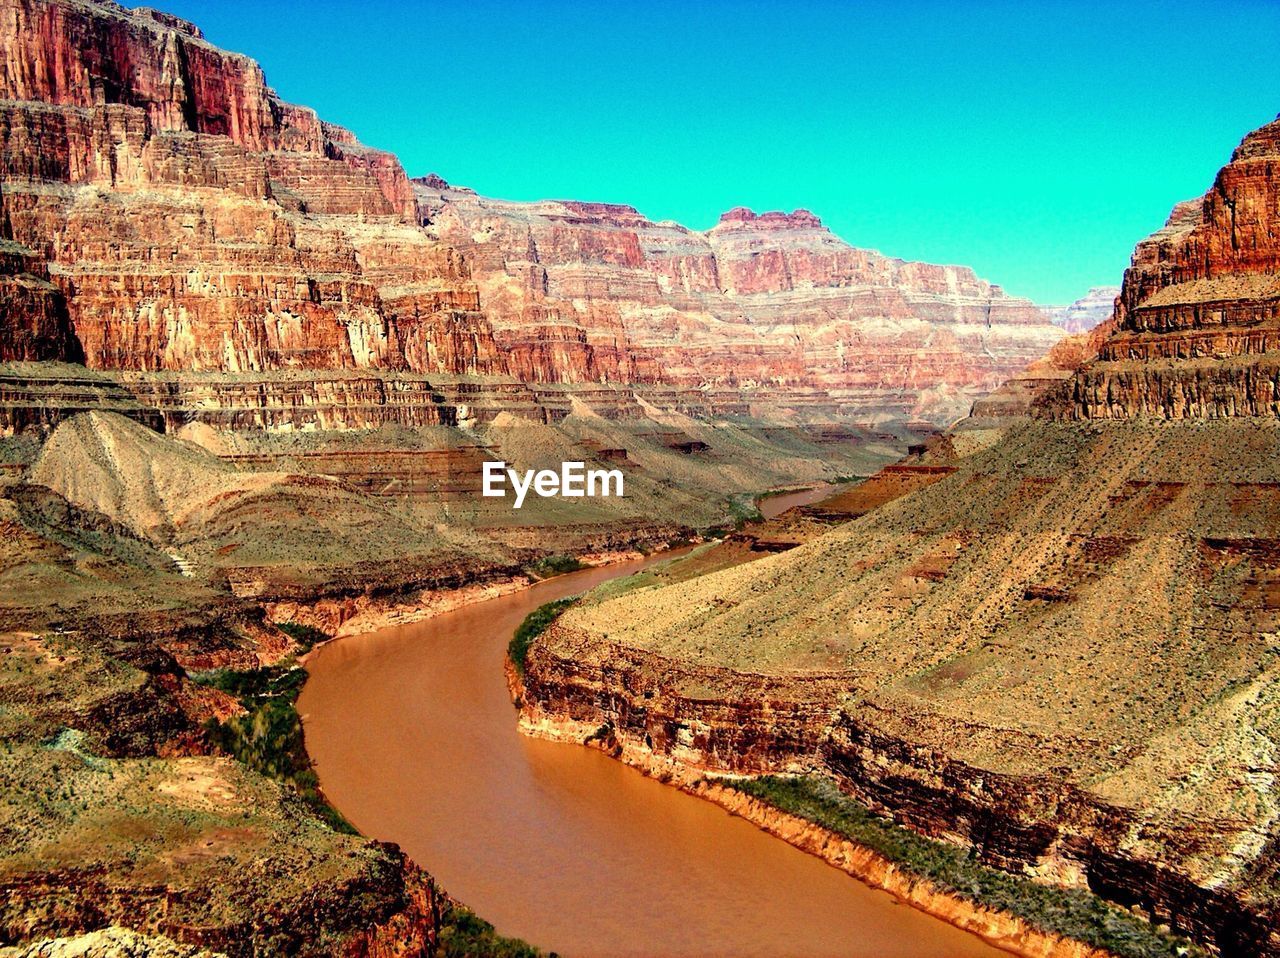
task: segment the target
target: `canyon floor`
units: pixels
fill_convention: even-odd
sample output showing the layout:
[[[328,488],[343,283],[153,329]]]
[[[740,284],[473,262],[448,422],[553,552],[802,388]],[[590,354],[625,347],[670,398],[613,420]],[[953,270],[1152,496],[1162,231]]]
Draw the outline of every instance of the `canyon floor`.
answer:
[[[627,205],[566,200],[518,203],[480,196],[434,175],[411,179],[395,157],[276,94],[255,60],[219,48],[183,19],[106,0],[0,0],[0,813],[0,944],[50,950],[40,940],[92,933],[116,951],[382,956],[528,951],[494,939],[397,849],[349,834],[316,794],[294,709],[300,655],[318,639],[408,622],[564,568],[725,532],[727,543],[578,604],[533,644],[526,667],[525,722],[604,728],[624,753],[695,774],[824,773],[861,804],[997,868],[1125,904],[1228,958],[1280,955],[1275,616],[1280,606],[1280,121],[1248,134],[1202,198],[1176,206],[1165,227],[1138,245],[1117,298],[1106,287],[1050,316],[965,267],[902,260],[843,242],[812,213],[729,209],[710,230],[654,221]],[[588,500],[531,499],[522,510],[477,495],[486,459],[524,470],[577,461],[626,473],[626,497]],[[872,475],[821,506],[742,530],[760,492]]]
[[[645,761],[693,772],[831,774],[865,804],[923,832],[971,845],[981,860],[1142,906],[1232,953],[1251,953],[1266,936],[1280,891],[1274,884],[1273,742],[1276,738],[1273,555],[1257,538],[1274,520],[1280,431],[1270,422],[1064,424],[1026,421],[999,435],[965,437],[974,451],[903,464],[840,497],[848,505],[884,486],[898,496],[908,475],[917,488],[820,537],[772,532],[763,543],[812,541],[745,565],[704,556],[638,583],[608,587],[563,615],[529,652],[526,722],[571,720],[593,729],[604,726]]]

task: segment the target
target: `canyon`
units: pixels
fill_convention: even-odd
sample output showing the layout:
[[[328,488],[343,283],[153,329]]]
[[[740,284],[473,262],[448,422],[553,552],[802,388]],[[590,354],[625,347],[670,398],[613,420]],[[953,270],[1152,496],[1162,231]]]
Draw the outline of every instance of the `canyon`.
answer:
[[[57,428],[89,412],[98,436],[86,446],[112,446],[123,417],[163,435],[166,442],[128,446],[190,462],[194,443],[233,468],[216,508],[183,512],[183,524],[133,528],[198,575],[226,581],[233,594],[295,609],[323,605],[311,621],[339,629],[353,608],[405,609],[432,588],[512,574],[537,552],[607,553],[729,519],[728,497],[869,472],[951,421],[1061,335],[1038,310],[960,267],[904,262],[843,244],[810,215],[732,211],[706,233],[648,220],[628,207],[578,202],[512,203],[480,197],[432,175],[411,181],[393,155],[361,145],[351,133],[277,97],[256,62],[210,44],[195,26],[162,13],[91,0],[2,0],[0,15],[0,444],[6,476],[22,481]],[[628,471],[628,497],[586,508],[524,510],[519,524],[480,497],[480,463],[491,458],[525,471],[569,460]],[[353,507],[405,561],[380,561],[351,537],[301,536],[295,557],[281,547],[280,525],[330,493]],[[44,484],[78,507],[98,509],[104,496],[81,485],[75,496],[53,479]],[[44,475],[73,475],[69,459]],[[266,523],[245,521],[245,500]]]
[[[1066,306],[1046,306],[1042,308],[1054,324],[1060,327],[1068,334],[1076,334],[1087,333],[1110,318],[1114,310],[1115,300],[1121,292],[1120,287],[1110,286],[1092,287],[1085,296]]]
[[[521,384],[624,384],[632,390],[587,389],[584,401],[624,407],[634,387],[655,386],[654,402],[682,402],[719,414],[769,406],[804,416],[901,427],[915,420],[945,425],[966,411],[970,402],[1045,351],[1059,333],[1029,301],[1008,296],[966,268],[906,262],[847,246],[804,210],[788,214],[731,210],[707,233],[650,221],[630,207],[583,202],[507,203],[453,188],[435,175],[410,182],[394,156],[362,146],[350,133],[276,97],[254,61],[210,46],[195,27],[159,13],[88,1],[4,0],[0,229],[5,282],[14,289],[0,361],[66,360],[102,371],[169,421],[269,430],[417,425],[512,409],[553,417]],[[59,393],[24,383],[29,391],[13,398],[55,417]]]
[[[963,958],[995,958],[999,950],[857,881],[706,803],[630,770],[595,750],[525,738],[519,734],[500,662],[514,629],[539,606],[600,584],[613,588],[640,577],[659,576],[684,550],[555,577],[527,590],[445,613],[430,620],[353,637],[319,647],[307,660],[309,678],[298,706],[305,716],[308,747],[327,794],[368,835],[395,840],[417,861],[430,862],[434,877],[504,930],[567,956],[700,958],[792,954],[889,958],[942,954]]]
[[[559,618],[529,650],[522,693],[523,725],[530,733],[573,736],[575,729],[608,727],[620,757],[661,774],[821,774],[869,809],[929,836],[964,846],[979,861],[1064,888],[1087,888],[1228,956],[1280,955],[1277,855],[1275,601],[1280,406],[1277,402],[1279,120],[1246,136],[1203,199],[1177,205],[1165,227],[1136,247],[1111,319],[1068,342],[973,408],[973,415],[843,498],[861,517],[782,553],[666,585],[589,597]]]
[[[424,227],[464,253],[490,312],[497,339],[517,375],[540,380],[563,378],[669,382],[735,392],[749,402],[764,403],[779,390],[797,405],[836,401],[844,413],[877,423],[924,420],[945,426],[965,413],[970,403],[1043,354],[1059,335],[1029,301],[1008,296],[966,268],[907,262],[847,245],[806,210],[757,214],[743,207],[724,213],[716,226],[702,234],[672,222],[654,223],[629,206],[572,202],[516,203],[480,197],[434,176],[415,182]]]
[[[630,207],[573,201],[517,203],[486,199],[434,176],[411,180],[395,157],[276,95],[253,59],[217,48],[194,25],[152,8],[127,9],[108,0],[0,0],[0,533],[0,737],[0,946],[24,953],[393,955],[457,953],[458,905],[399,848],[330,827],[280,773],[230,757],[217,735],[248,708],[218,677],[296,673],[296,661],[314,638],[407,623],[531,584],[553,558],[605,562],[742,522],[759,493],[870,473],[947,425],[1062,336],[1038,309],[961,267],[908,262],[844,244],[810,214],[731,211],[707,232],[649,220]],[[541,497],[518,512],[480,497],[481,463],[501,459],[523,473],[573,461],[626,474],[626,496],[577,501]]]
[[[410,178],[396,157],[276,95],[253,59],[219,49],[183,19],[106,0],[0,0],[0,738],[0,945],[169,954],[444,955],[456,902],[398,847],[331,827],[290,786],[228,755],[213,731],[246,710],[210,676],[294,667],[313,639],[397,628],[528,587],[561,560],[603,563],[714,535],[727,541],[643,588],[593,593],[533,644],[520,697],[524,730],[580,739],[601,729],[623,759],[670,776],[820,772],[899,824],[969,847],[980,861],[1128,904],[1225,955],[1277,954],[1274,656],[1277,367],[1277,123],[1249,135],[1203,200],[1178,206],[1165,228],[1138,247],[1117,298],[1104,286],[1052,316],[960,266],[910,262],[846,244],[809,212],[729,211],[700,231],[613,203],[490,199],[435,175]],[[626,474],[625,497],[530,497],[519,512],[481,495],[482,464],[492,459],[525,474],[571,461]],[[761,492],[871,477],[766,527],[739,529]],[[989,950],[947,928],[931,932],[969,953]],[[760,851],[801,875],[822,867]]]

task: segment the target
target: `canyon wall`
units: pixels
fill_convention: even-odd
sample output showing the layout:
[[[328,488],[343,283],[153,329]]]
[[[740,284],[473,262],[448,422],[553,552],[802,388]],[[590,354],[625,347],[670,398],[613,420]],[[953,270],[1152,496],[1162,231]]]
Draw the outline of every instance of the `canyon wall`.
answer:
[[[1092,287],[1085,296],[1066,306],[1041,306],[1042,310],[1049,316],[1052,322],[1069,334],[1087,333],[1113,316],[1116,298],[1121,292],[1120,287],[1112,286]]]
[[[509,357],[509,373],[526,378],[656,382],[738,389],[751,403],[827,401],[869,421],[925,419],[945,424],[963,413],[975,397],[994,388],[1043,353],[1061,335],[1029,301],[1008,296],[967,268],[908,262],[847,245],[804,209],[790,214],[733,209],[705,233],[670,222],[653,222],[631,207],[598,203],[560,202],[520,203],[482,198],[433,176],[416,182],[425,229],[465,253],[498,341]]]
[[[1133,418],[1188,419],[1280,415],[1280,229],[1275,170],[1280,158],[1280,119],[1249,133],[1217,176],[1211,189],[1201,199],[1177,205],[1163,228],[1138,245],[1124,277],[1113,328],[1099,346],[1099,357],[1045,404],[1050,414],[1085,419]]]
[[[465,265],[455,251],[432,241],[417,228],[413,190],[395,157],[359,145],[351,134],[275,97],[253,60],[212,47],[192,25],[152,10],[130,11],[111,3],[7,0],[0,4],[0,224],[8,247],[31,262],[24,275],[45,279],[49,301],[61,293],[77,343],[49,340],[51,304],[11,319],[45,349],[0,340],[0,359],[64,358],[100,369],[244,372],[289,368],[493,372],[501,367]]]
[[[251,374],[337,370],[508,378],[527,383],[664,385],[698,390],[712,412],[791,407],[868,423],[949,422],[1048,347],[1059,334],[1029,302],[1007,296],[966,268],[905,262],[847,246],[810,214],[729,212],[707,233],[650,221],[630,207],[585,202],[506,203],[452,188],[435,176],[411,184],[394,156],[362,146],[346,131],[278,98],[254,61],[210,45],[194,25],[149,9],[128,10],[106,0],[0,0],[0,281],[9,291],[0,336],[0,361],[64,359],[108,372],[165,373],[186,393],[191,374]],[[260,378],[254,415],[204,415],[214,426],[291,426],[290,397]],[[340,428],[381,424],[378,407],[362,403],[360,415],[333,416]],[[384,421],[403,424],[402,410],[390,409]]]

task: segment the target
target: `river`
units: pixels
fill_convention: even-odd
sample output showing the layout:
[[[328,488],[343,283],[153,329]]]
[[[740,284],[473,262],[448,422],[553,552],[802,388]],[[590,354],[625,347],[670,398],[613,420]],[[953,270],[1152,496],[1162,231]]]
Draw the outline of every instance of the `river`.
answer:
[[[651,559],[581,571],[415,624],[327,643],[308,659],[309,679],[300,698],[307,743],[326,795],[364,835],[398,843],[450,892],[504,932],[569,957],[858,956],[862,958],[963,958],[1006,954],[857,880],[712,805],[642,775],[596,750],[520,736],[501,668],[507,642],[522,618],[541,604],[643,568]],[[786,507],[779,495],[760,504]]]
[[[838,487],[832,484],[825,483],[816,486],[781,493],[760,498],[757,502],[757,506],[764,519],[768,520],[776,517],[787,510],[797,506],[812,504],[821,500],[832,494]]]

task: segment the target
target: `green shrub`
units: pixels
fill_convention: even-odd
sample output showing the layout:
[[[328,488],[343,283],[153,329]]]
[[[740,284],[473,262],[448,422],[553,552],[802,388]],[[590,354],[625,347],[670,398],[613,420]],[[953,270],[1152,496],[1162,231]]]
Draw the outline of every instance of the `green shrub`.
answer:
[[[302,726],[295,704],[307,676],[304,669],[288,665],[241,671],[222,669],[193,677],[196,682],[236,695],[248,713],[221,723],[211,719],[205,726],[211,741],[260,774],[291,786],[303,802],[335,831],[355,835],[360,833],[324,798],[304,743]],[[442,958],[544,958],[544,953],[520,940],[499,935],[492,925],[462,906],[449,901],[441,913],[438,955]]]
[[[873,850],[944,891],[983,906],[1014,914],[1042,932],[1069,937],[1123,958],[1176,958],[1180,956],[1204,956],[1205,952],[1184,939],[1164,933],[1140,917],[1107,902],[1085,889],[1069,889],[1036,882],[976,862],[966,849],[924,837],[873,812],[840,791],[830,779],[819,777],[769,777],[724,782],[785,812],[804,818]]]
[[[528,650],[533,641],[547,629],[555,619],[577,600],[573,598],[565,598],[546,603],[528,615],[514,633],[508,647],[508,654],[518,674],[523,677],[525,673],[525,663]]]
[[[210,720],[205,727],[209,740],[258,773],[291,786],[301,799],[335,830],[356,835],[356,831],[324,798],[305,747],[301,722],[295,704],[306,678],[305,670],[295,666],[275,666],[242,671],[224,669],[195,677],[196,682],[226,691],[239,699],[247,713],[221,722]]]
[[[290,622],[275,623],[277,628],[292,638],[299,646],[302,653],[308,652],[316,645],[331,638],[329,634],[317,628],[302,624]]]
[[[763,515],[757,505],[757,495],[734,495],[729,500],[729,515],[733,530],[741,530],[748,522],[757,522],[763,520]]]
[[[577,557],[561,554],[543,557],[531,564],[529,568],[537,577],[544,579],[580,570],[585,567]]]
[[[441,916],[438,954],[444,958],[542,958],[542,952],[521,940],[500,936],[490,923],[482,919],[469,909],[455,903],[450,903]],[[547,958],[555,958],[554,953]]]

